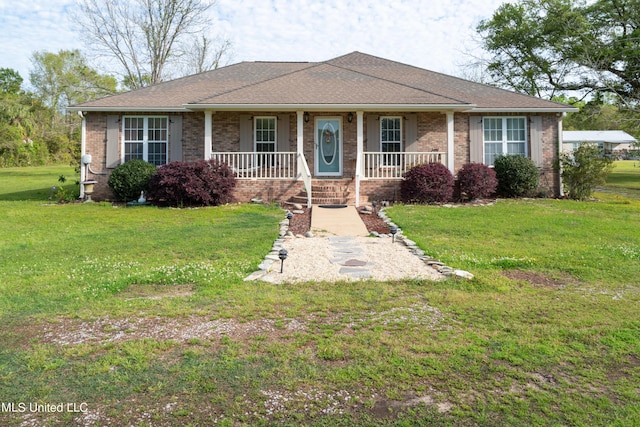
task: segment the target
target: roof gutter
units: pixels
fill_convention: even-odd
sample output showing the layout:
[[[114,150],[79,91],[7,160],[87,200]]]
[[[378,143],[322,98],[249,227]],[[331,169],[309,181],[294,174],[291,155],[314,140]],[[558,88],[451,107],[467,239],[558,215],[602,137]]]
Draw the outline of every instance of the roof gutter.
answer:
[[[361,111],[397,111],[401,112],[430,111],[469,111],[476,106],[472,104],[184,104],[185,109],[192,111],[206,110],[223,111],[299,111],[322,112]]]
[[[73,107],[67,107],[67,110],[71,111],[80,112],[188,112],[192,110],[182,107],[101,107],[79,106],[75,106]]]
[[[218,111],[294,111],[327,112],[356,111],[405,112],[428,111],[448,111],[482,113],[557,113],[578,112],[578,108],[560,106],[556,108],[511,108],[507,107],[499,108],[488,108],[478,107],[474,104],[184,104],[180,107],[109,107],[79,106],[67,107],[67,110],[77,112],[184,112],[209,110]]]
[[[559,106],[556,108],[512,108],[508,107],[498,108],[485,108],[479,107],[474,108],[469,112],[494,113],[505,113],[509,112],[524,113],[559,113],[578,112],[579,110],[578,108],[566,106]]]

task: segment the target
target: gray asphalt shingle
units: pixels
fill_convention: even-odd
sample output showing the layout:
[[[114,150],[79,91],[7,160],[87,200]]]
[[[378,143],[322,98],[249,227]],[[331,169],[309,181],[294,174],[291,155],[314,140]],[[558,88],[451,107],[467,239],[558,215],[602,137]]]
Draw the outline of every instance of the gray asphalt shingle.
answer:
[[[517,109],[566,110],[568,106],[470,81],[357,52],[353,53],[319,63],[291,62],[243,62],[214,70],[161,83],[148,87],[76,105],[75,109],[107,109],[174,110],[218,107],[232,108],[236,105],[274,106],[283,105],[392,105],[439,106],[455,108]]]

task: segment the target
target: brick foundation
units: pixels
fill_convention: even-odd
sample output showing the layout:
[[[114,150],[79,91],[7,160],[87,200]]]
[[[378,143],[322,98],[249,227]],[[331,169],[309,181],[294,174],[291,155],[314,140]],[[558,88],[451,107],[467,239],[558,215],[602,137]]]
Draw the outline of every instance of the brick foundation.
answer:
[[[255,198],[259,198],[265,203],[281,203],[286,201],[304,189],[304,183],[300,181],[254,180],[238,180],[234,192],[234,197],[237,202],[248,202]]]

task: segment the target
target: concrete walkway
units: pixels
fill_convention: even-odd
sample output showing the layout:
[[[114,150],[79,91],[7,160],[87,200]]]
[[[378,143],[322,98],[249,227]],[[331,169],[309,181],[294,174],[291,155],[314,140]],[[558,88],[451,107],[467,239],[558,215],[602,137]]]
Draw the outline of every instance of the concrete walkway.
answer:
[[[368,236],[368,231],[356,209],[355,206],[350,206],[338,208],[324,208],[317,205],[313,205],[311,213],[311,231],[316,235],[351,236]]]

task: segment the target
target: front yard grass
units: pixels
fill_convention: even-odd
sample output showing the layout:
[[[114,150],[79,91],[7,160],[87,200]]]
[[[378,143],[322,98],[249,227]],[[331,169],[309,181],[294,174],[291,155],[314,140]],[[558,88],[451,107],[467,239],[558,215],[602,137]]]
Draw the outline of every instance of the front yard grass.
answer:
[[[0,208],[0,399],[1,403],[73,403],[87,412],[8,412],[6,404],[0,415],[0,425],[364,425],[584,425],[640,425],[640,269],[640,202],[623,198],[585,203],[554,200],[500,201],[494,206],[460,208],[395,206],[386,211],[428,254],[477,275],[473,280],[324,283],[290,285],[244,282],[271,247],[284,212],[273,206],[239,205],[202,209],[115,208],[107,204],[44,205],[40,202],[1,201]]]
[[[617,194],[619,199],[620,196],[640,200],[640,161],[634,160],[623,160],[614,162],[614,167],[612,171],[609,175],[605,186],[601,188],[602,191],[611,194],[615,197]]]
[[[73,167],[65,165],[51,165],[39,167],[17,167],[0,169],[0,201],[23,201],[27,200],[42,201],[48,200],[52,195],[52,187],[57,187],[62,186],[70,192],[75,187],[75,183],[79,178]],[[60,176],[64,176],[66,180],[63,185],[58,180]]]

